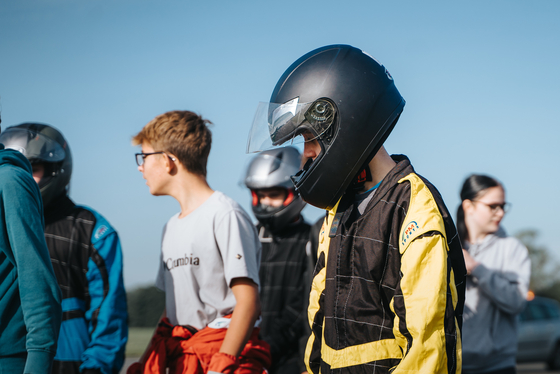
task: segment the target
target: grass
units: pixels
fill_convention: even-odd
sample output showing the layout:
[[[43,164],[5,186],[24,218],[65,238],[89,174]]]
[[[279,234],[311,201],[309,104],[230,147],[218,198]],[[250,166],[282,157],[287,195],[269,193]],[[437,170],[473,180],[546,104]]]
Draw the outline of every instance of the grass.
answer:
[[[130,327],[129,330],[129,337],[128,342],[126,348],[126,357],[140,357],[146,348],[155,328],[148,328]]]

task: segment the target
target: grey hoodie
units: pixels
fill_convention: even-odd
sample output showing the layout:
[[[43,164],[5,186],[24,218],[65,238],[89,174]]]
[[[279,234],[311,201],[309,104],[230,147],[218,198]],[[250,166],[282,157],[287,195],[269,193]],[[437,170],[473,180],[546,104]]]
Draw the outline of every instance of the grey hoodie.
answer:
[[[517,316],[525,306],[530,277],[530,261],[526,247],[516,238],[508,237],[501,227],[497,232],[486,236],[482,242],[470,245],[465,248],[474,259],[480,263],[467,278],[467,285],[465,306],[463,318],[463,370],[482,372],[496,370],[508,367],[515,366],[517,347]]]

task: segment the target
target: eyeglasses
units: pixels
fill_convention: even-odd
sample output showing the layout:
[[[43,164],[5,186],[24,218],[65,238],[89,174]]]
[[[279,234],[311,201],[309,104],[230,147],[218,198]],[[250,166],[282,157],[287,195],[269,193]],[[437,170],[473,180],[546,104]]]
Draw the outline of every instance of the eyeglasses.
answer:
[[[477,200],[473,200],[473,202],[477,202],[487,206],[491,211],[492,213],[496,213],[500,208],[504,213],[507,213],[509,210],[511,206],[511,204],[509,203],[500,203],[490,204]]]
[[[158,152],[146,153],[137,153],[135,154],[136,162],[138,166],[142,166],[144,162],[144,160],[147,156],[157,154],[164,154],[168,157],[173,161],[176,161],[176,159],[172,157],[171,157],[164,152],[162,151]]]

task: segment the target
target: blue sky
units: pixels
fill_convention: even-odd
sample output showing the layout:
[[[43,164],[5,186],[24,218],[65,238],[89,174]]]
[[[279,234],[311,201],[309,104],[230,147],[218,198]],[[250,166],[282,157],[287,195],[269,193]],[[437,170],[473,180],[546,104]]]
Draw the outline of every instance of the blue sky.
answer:
[[[3,0],[0,4],[0,100],[3,128],[26,121],[45,122],[62,130],[73,150],[74,170],[70,196],[77,202],[95,208],[115,226],[121,237],[125,259],[125,283],[129,288],[155,281],[162,226],[179,209],[177,202],[168,197],[152,197],[136,167],[130,140],[152,117],[169,110],[190,109],[212,120],[214,141],[209,161],[209,184],[232,197],[250,211],[248,192],[237,184],[250,157],[245,154],[246,137],[259,101],[267,101],[279,77],[292,62],[312,49],[329,44],[350,44],[367,51],[387,67],[407,102],[401,120],[385,144],[390,153],[407,153],[417,171],[436,185],[453,213],[459,203],[458,192],[465,177],[474,172],[492,174],[504,183],[512,209],[503,222],[510,234],[527,227],[539,230],[539,241],[560,258],[557,223],[560,154],[558,143],[560,139],[560,22],[560,1],[480,1],[457,2],[400,0],[394,1],[250,1],[58,0]],[[305,216],[312,222],[323,214],[315,208],[305,208]]]

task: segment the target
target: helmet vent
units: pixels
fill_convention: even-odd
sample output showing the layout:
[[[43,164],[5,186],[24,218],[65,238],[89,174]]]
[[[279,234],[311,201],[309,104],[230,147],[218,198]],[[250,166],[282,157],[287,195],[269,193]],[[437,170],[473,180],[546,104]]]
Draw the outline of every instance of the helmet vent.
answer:
[[[275,157],[268,174],[272,174],[272,173],[280,168],[282,164],[283,154],[283,152],[281,152]]]
[[[319,136],[329,129],[333,122],[335,112],[334,107],[329,101],[323,99],[319,99],[312,104],[310,108],[305,114],[306,119],[315,131],[317,136]]]

